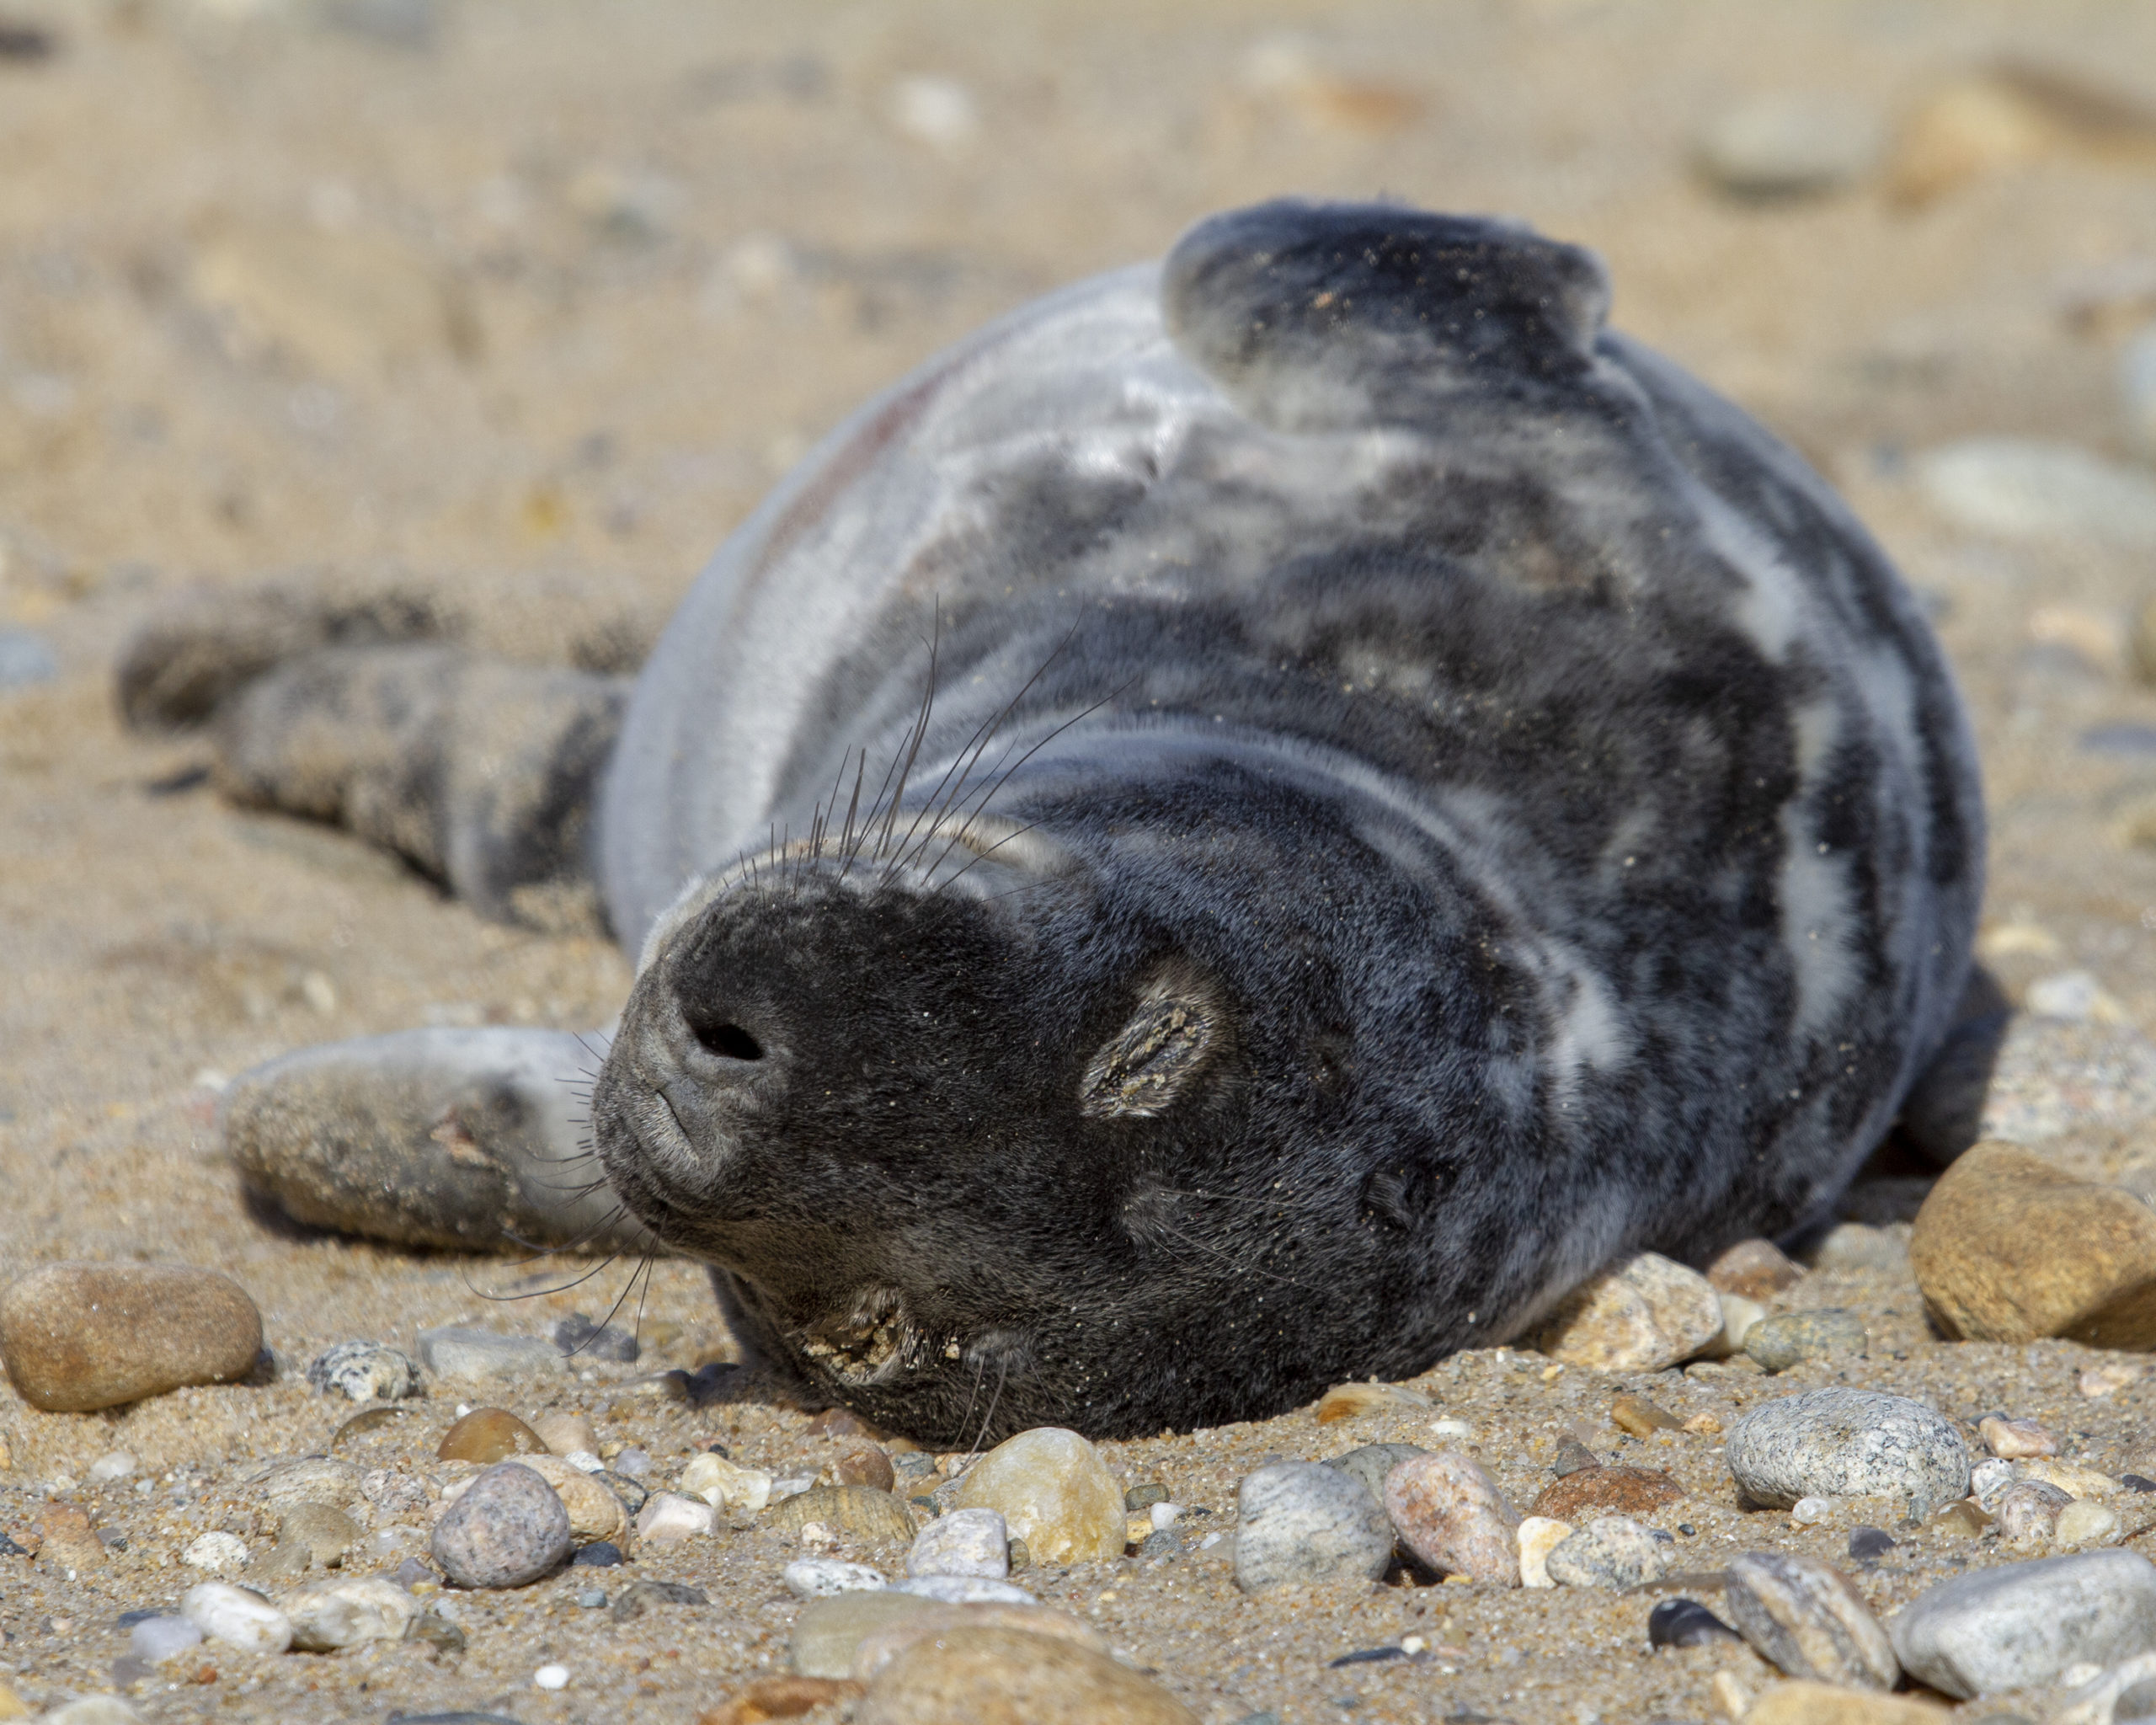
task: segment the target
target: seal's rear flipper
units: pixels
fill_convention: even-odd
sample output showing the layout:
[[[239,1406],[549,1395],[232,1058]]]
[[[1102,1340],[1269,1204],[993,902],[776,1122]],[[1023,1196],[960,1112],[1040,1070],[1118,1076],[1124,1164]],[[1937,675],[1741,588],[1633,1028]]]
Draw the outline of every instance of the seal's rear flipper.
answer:
[[[473,657],[451,646],[406,645],[326,649],[306,655],[254,680],[225,702],[216,718],[216,784],[236,801],[333,821],[398,852],[489,917],[552,931],[596,930],[602,922],[589,854],[594,796],[618,731],[629,680]]]
[[[1972,969],[1945,1040],[1903,1102],[1898,1132],[1929,1160],[1943,1168],[1977,1140],[1994,1067],[2015,1013],[2011,1002],[1991,974],[1979,964]]]
[[[1322,205],[1283,200],[1216,216],[1192,228],[1166,259],[1161,287],[1165,319],[1174,342],[1254,419],[1283,431],[1314,432],[1422,420],[1444,396],[1495,392],[1525,406],[1537,397],[1573,395],[1590,366],[1610,297],[1606,273],[1592,252],[1543,238],[1516,223],[1379,205]]]
[[[590,1144],[585,1097],[609,1046],[608,1035],[506,1028],[421,1030],[310,1047],[253,1069],[234,1081],[220,1109],[224,1138],[248,1188],[302,1223],[407,1245],[485,1250],[547,1246],[603,1252],[663,1250],[613,1194]]]

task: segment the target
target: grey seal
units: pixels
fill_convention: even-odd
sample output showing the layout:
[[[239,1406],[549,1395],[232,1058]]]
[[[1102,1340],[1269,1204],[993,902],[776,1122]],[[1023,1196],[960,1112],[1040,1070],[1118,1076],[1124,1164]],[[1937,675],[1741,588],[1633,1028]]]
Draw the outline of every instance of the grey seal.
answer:
[[[520,884],[590,877],[638,972],[590,1097],[603,1192],[667,1247],[704,1261],[736,1333],[802,1391],[921,1439],[957,1444],[1043,1423],[1119,1436],[1271,1415],[1343,1379],[1412,1375],[1451,1350],[1512,1338],[1609,1259],[1646,1247],[1685,1259],[1815,1218],[1888,1130],[1953,1027],[1981,895],[1984,815],[1970,729],[1921,607],[1849,511],[1802,461],[1737,409],[1605,323],[1609,287],[1595,257],[1508,222],[1372,206],[1274,202],[1201,222],[1166,258],[1054,293],[934,359],[834,432],[718,553],[633,682],[531,670],[530,765],[508,789],[472,766],[451,700],[438,644],[330,645],[221,702],[228,786],[355,820],[509,915]],[[423,1237],[380,1200],[385,1167],[436,1156],[426,1100],[478,1083],[525,1123],[466,1135],[510,1189],[567,1106],[496,1075],[500,1053],[440,1032],[297,1055],[235,1087],[227,1130],[254,1183],[325,1221]],[[323,1085],[346,1124],[300,1178],[293,1141]],[[340,1186],[338,1141],[371,1172]],[[316,725],[304,771],[286,740]]]

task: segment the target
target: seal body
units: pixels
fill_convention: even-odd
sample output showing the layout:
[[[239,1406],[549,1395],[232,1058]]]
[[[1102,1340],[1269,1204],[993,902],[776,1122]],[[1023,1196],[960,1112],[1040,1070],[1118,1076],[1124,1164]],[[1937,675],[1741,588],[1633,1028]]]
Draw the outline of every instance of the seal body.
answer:
[[[1043,1423],[1116,1436],[1271,1414],[1343,1379],[1409,1375],[1453,1348],[1508,1338],[1613,1256],[1645,1247],[1688,1258],[1813,1216],[1888,1129],[1962,989],[1982,884],[1981,792],[1967,721],[1920,609],[1871,540],[1811,469],[1741,412],[1604,323],[1608,289],[1594,258],[1508,224],[1372,206],[1273,204],[1209,220],[1167,258],[1052,295],[935,360],[837,430],[718,553],[638,681],[600,798],[598,873],[610,916],[642,963],[592,1102],[598,1149],[614,1189],[662,1240],[707,1261],[735,1327],[771,1361],[883,1426],[952,1444]]]

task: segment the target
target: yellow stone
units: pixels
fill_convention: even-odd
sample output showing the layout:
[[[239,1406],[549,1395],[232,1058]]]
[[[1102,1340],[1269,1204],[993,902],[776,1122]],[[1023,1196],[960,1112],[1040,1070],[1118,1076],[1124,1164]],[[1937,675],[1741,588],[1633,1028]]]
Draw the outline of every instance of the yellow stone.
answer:
[[[597,1541],[621,1543],[627,1534],[629,1521],[626,1507],[611,1489],[559,1456],[552,1455],[527,1455],[510,1458],[516,1463],[539,1473],[555,1491],[568,1513],[573,1539],[580,1544]]]
[[[1950,1717],[1945,1708],[1911,1698],[1800,1680],[1780,1683],[1769,1689],[1742,1716],[1743,1725],[1945,1725]]]
[[[1074,1431],[1043,1427],[1022,1433],[994,1449],[964,1475],[954,1495],[954,1508],[991,1508],[1003,1515],[1011,1536],[1023,1541],[1034,1562],[1056,1564],[1112,1561],[1121,1557],[1126,1538],[1123,1493],[1092,1445]]]

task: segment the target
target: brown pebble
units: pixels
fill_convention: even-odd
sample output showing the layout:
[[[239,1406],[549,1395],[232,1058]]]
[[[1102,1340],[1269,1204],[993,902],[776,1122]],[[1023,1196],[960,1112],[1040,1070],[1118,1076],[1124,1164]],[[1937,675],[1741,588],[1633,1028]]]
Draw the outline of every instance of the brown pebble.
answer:
[[[2156,1346],[2156,1302],[2148,1291],[2156,1280],[2156,1211],[2121,1188],[2081,1180],[2020,1146],[1995,1140],[1977,1144],[1954,1162],[1933,1188],[1916,1217],[1909,1242],[1910,1263],[1933,1322],[1949,1339],[2018,1343],[2061,1337],[2101,1348],[2143,1352]]]
[[[895,1477],[892,1464],[884,1451],[872,1445],[851,1450],[840,1459],[835,1471],[840,1485],[862,1486],[885,1493],[892,1491]]]
[[[512,1413],[500,1408],[483,1407],[476,1409],[455,1422],[444,1434],[437,1450],[438,1458],[491,1464],[515,1455],[546,1453],[547,1446],[536,1432]]]
[[[987,1602],[964,1604],[937,1604],[922,1611],[907,1614],[864,1635],[854,1651],[851,1675],[857,1681],[867,1684],[918,1642],[958,1629],[1000,1629],[1051,1637],[1102,1653],[1109,1652],[1108,1644],[1096,1629],[1070,1613],[1048,1606]]]
[[[1646,1515],[1683,1499],[1684,1491],[1668,1472],[1624,1466],[1601,1466],[1577,1470],[1546,1486],[1531,1504],[1529,1514],[1578,1525],[1595,1514]]]
[[[96,1535],[85,1512],[72,1503],[54,1503],[48,1505],[39,1521],[41,1540],[39,1552],[40,1561],[71,1569],[81,1569],[104,1562],[107,1550]]]
[[[779,1676],[757,1680],[728,1700],[700,1715],[696,1725],[762,1725],[762,1722],[797,1717],[819,1707],[855,1699],[863,1694],[862,1685],[848,1680],[796,1676]]]
[[[854,1716],[858,1725],[1096,1725],[1108,1720],[1121,1725],[1197,1725],[1197,1717],[1168,1691],[1102,1653],[1059,1638],[1006,1629],[968,1628],[920,1642],[897,1659],[872,1684]]]
[[[1972,1501],[1965,1500],[1949,1504],[1934,1515],[1927,1525],[1929,1530],[1948,1538],[1972,1538],[1980,1536],[1993,1519]]]
[[[1330,1387],[1315,1406],[1315,1418],[1319,1424],[1334,1423],[1369,1412],[1423,1410],[1431,1405],[1428,1397],[1402,1386],[1378,1382],[1353,1382]]]
[[[1514,1588],[1520,1584],[1516,1530],[1521,1518],[1492,1476],[1476,1461],[1454,1451],[1413,1456],[1394,1467],[1386,1477],[1382,1503],[1399,1535],[1420,1560],[1443,1575],[1463,1575],[1474,1581]]]
[[[0,1359],[23,1397],[45,1412],[89,1412],[131,1402],[185,1386],[229,1382],[252,1373],[262,1348],[261,1321],[254,1304],[236,1282],[220,1273],[179,1264],[110,1264],[71,1261],[46,1265],[18,1279],[0,1295]]]
[[[1705,1269],[1706,1279],[1719,1291],[1762,1302],[1801,1279],[1805,1271],[1769,1241],[1754,1237],[1737,1242],[1717,1257]]]
[[[814,1488],[772,1505],[759,1520],[765,1530],[796,1535],[812,1522],[822,1525],[835,1536],[862,1544],[894,1543],[910,1545],[915,1535],[913,1522],[904,1506],[892,1494],[862,1486],[846,1485]]]
[[[539,1415],[528,1423],[549,1453],[559,1457],[578,1453],[597,1455],[599,1440],[591,1420],[583,1413],[554,1409]]]
[[[850,1410],[835,1407],[825,1410],[810,1419],[807,1430],[809,1435],[831,1437],[860,1436],[873,1439],[879,1437],[880,1434]]]
[[[282,1517],[279,1528],[279,1539],[300,1541],[314,1567],[326,1568],[338,1566],[362,1534],[359,1525],[340,1509],[322,1502],[295,1503]]]
[[[1613,1400],[1611,1416],[1614,1423],[1636,1437],[1645,1438],[1656,1430],[1675,1430],[1683,1429],[1683,1421],[1646,1398],[1630,1394],[1620,1394]]]

